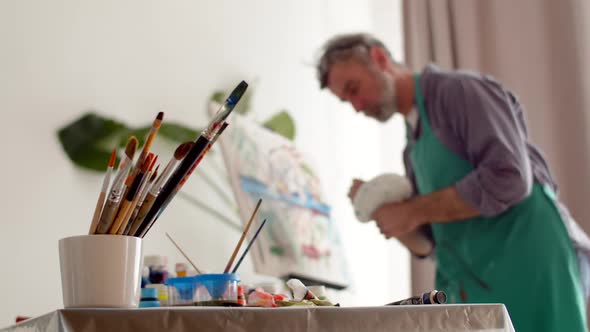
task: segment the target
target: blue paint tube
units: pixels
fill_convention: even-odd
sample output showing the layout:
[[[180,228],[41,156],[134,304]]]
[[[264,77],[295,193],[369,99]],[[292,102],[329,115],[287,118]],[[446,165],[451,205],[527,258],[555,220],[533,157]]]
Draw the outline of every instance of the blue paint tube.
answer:
[[[418,296],[416,296],[406,299],[386,304],[389,305],[411,305],[434,304],[442,304],[446,303],[447,298],[446,294],[442,291],[433,290],[433,291],[424,293]]]

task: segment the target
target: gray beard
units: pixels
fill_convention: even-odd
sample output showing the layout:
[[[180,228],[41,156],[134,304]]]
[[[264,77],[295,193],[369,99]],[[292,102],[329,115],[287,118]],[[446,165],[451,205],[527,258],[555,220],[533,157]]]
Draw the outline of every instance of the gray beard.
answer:
[[[382,80],[383,88],[382,98],[376,118],[380,122],[385,122],[388,120],[398,111],[396,103],[395,88],[395,83],[392,77],[384,73],[380,73],[380,75]]]

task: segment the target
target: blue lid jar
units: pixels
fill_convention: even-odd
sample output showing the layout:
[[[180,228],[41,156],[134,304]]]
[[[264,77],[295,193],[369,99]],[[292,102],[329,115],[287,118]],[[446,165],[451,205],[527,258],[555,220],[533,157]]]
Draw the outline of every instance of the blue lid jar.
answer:
[[[139,304],[140,309],[141,308],[154,307],[160,307],[161,305],[159,300],[158,299],[158,290],[154,288],[142,288],[141,291],[141,300]]]
[[[206,305],[225,305],[231,303],[237,303],[237,285],[240,280],[239,274],[233,273],[225,273],[221,274],[205,274],[197,275],[195,278],[199,284],[205,286],[197,288],[196,299],[197,305],[203,305],[197,303],[206,303]]]

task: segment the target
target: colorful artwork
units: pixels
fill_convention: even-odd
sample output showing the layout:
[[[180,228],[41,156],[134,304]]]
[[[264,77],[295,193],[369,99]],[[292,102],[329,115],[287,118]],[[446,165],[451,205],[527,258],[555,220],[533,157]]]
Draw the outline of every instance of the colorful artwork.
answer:
[[[245,117],[234,113],[230,125],[220,140],[223,154],[237,200],[242,221],[247,221],[259,198],[264,199],[259,211],[259,220],[268,219],[252,250],[256,270],[260,273],[281,277],[293,275],[344,286],[348,284],[348,277],[337,225],[330,218],[330,207],[322,197],[320,182],[292,142]]]

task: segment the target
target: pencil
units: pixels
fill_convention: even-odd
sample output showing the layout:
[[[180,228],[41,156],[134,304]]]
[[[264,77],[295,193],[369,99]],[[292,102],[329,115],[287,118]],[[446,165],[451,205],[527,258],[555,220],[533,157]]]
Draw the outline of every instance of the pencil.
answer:
[[[89,231],[90,235],[95,233],[102,211],[110,182],[111,173],[112,173],[116,157],[116,149],[113,149],[109,162],[100,193],[96,205],[91,225]]]
[[[265,218],[257,230],[243,253],[233,269],[231,273],[236,273],[236,272],[244,258],[249,251],[252,245],[266,222]]]
[[[240,238],[225,268],[223,273],[228,273],[235,258],[243,241],[244,240],[247,233],[262,202],[262,199],[259,199],[253,212],[243,232],[241,237]]]

